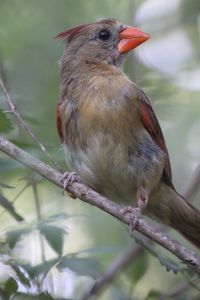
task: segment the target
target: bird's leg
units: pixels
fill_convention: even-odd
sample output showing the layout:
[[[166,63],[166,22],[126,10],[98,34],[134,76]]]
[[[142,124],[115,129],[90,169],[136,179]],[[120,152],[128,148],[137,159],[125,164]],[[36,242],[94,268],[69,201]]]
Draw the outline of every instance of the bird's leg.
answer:
[[[75,172],[67,172],[63,173],[63,179],[62,177],[63,183],[63,189],[62,193],[64,193],[64,192],[68,186],[69,185],[73,184],[75,182],[80,182],[80,176]],[[76,198],[74,194],[69,192],[68,193],[71,197],[75,199]]]
[[[130,207],[132,206],[125,207],[123,213],[125,214],[130,213],[131,215],[131,219],[129,229],[129,231],[132,237],[132,234],[137,225],[138,221],[141,217],[142,212],[143,210],[146,206],[148,202],[148,191],[146,188],[140,187],[139,187],[136,194],[137,207]]]
[[[146,206],[148,202],[148,194],[149,194],[147,189],[143,187],[139,187],[136,194],[136,198],[138,207],[138,209],[139,207],[142,213],[142,211]]]

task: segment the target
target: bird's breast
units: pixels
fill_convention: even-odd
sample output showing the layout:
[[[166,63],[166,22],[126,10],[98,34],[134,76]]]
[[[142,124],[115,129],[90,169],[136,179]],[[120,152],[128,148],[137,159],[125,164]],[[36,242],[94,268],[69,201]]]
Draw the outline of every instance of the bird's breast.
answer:
[[[153,188],[158,182],[163,171],[164,163],[164,155],[157,145],[153,142],[145,132],[139,140],[134,131],[134,127],[130,128],[126,126],[119,127],[118,124],[110,126],[108,121],[107,126],[96,118],[96,123],[94,122],[90,127],[90,133],[83,133],[79,127],[80,132],[79,137],[75,137],[79,140],[79,147],[73,147],[72,143],[65,144],[65,151],[67,160],[71,166],[80,176],[82,181],[97,191],[116,201],[124,201],[133,203],[134,196],[138,187],[143,186],[149,188]]]
[[[96,80],[92,80],[83,91],[82,95],[76,95],[80,98],[77,105],[73,100],[68,99],[62,113],[68,121],[64,125],[65,139],[65,150],[66,158],[69,164],[80,176],[83,182],[104,195],[116,201],[133,201],[135,192],[139,186],[145,186],[149,185],[154,186],[158,183],[162,173],[164,164],[164,157],[160,148],[154,143],[149,135],[143,127],[141,123],[138,111],[138,104],[135,90],[131,89],[129,82],[121,80],[112,82],[98,77]]]
[[[80,176],[82,181],[89,186],[99,192],[114,200],[118,200],[119,201],[125,198],[129,199],[133,199],[133,182],[129,179],[133,178],[133,168],[130,164],[128,150],[126,146],[115,138],[110,132],[104,132],[98,131],[87,140],[87,144],[84,148],[74,149],[68,145],[65,145],[65,151],[67,160],[71,166]],[[127,191],[131,191],[131,198],[129,194],[127,197],[124,196],[130,193]]]

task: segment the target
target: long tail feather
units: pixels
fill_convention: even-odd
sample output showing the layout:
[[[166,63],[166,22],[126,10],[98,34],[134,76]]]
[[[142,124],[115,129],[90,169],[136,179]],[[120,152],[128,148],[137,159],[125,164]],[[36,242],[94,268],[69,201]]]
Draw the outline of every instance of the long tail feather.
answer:
[[[160,221],[172,227],[178,231],[191,242],[200,249],[200,212],[169,186],[163,185],[159,191],[154,195],[152,195],[152,200],[149,208],[150,214]],[[156,201],[153,200],[156,199]]]

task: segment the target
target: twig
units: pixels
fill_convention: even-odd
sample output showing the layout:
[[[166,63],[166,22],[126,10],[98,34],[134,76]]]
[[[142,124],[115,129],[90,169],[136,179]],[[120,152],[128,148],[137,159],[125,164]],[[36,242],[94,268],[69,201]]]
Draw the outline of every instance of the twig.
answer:
[[[0,191],[0,207],[1,205],[4,209],[4,212],[6,212],[12,216],[16,221],[20,222],[24,220],[24,219],[16,210],[13,204],[13,203],[3,196],[3,195]]]
[[[7,74],[5,70],[5,67],[4,66],[2,56],[0,51],[0,76],[2,79],[2,83],[3,81],[5,88],[6,86],[7,91],[9,91],[8,81]]]
[[[63,172],[63,170],[56,161],[53,160],[51,156],[46,149],[46,148],[34,133],[32,129],[30,128],[21,115],[14,104],[9,94],[8,90],[5,85],[2,79],[0,77],[0,85],[4,94],[8,105],[10,110],[9,112],[13,114],[16,119],[17,123],[23,128],[24,128],[31,137],[39,147],[42,151],[59,171]]]
[[[34,175],[33,173],[29,175],[31,176],[30,181],[32,186],[33,194],[35,202],[36,208],[37,218],[38,222],[40,222],[42,218],[41,214],[40,205],[40,201],[39,196],[37,182],[33,179]],[[41,260],[44,264],[45,260],[45,252],[44,241],[43,237],[40,232],[39,239],[40,237],[41,254]]]
[[[15,195],[14,199],[10,201],[13,206],[14,204],[19,197],[26,189],[29,185],[30,184],[26,184],[17,194],[18,195]],[[0,212],[0,219],[6,212],[6,210],[5,210],[3,211],[2,212],[1,214]]]
[[[198,189],[200,189],[200,165],[198,166],[197,167],[192,175],[192,177],[189,182],[189,183],[186,187],[182,194],[183,194],[185,198],[190,200],[191,199],[193,198]]]
[[[168,250],[175,255],[180,259],[186,264],[200,274],[200,257],[195,254],[191,249],[189,249],[176,240],[171,238],[171,237],[146,221],[140,218],[135,229]],[[63,174],[26,152],[4,138],[5,137],[0,136],[0,150],[8,155],[14,159],[22,163],[58,186],[63,188]],[[78,198],[85,202],[95,206],[103,210],[128,225],[131,223],[131,218],[130,214],[124,214],[121,206],[115,203],[91,189],[85,185],[81,183],[76,182],[69,186],[68,185],[67,191],[73,194]]]
[[[110,282],[119,274],[122,269],[129,265],[130,261],[137,259],[140,255],[144,253],[144,248],[138,245],[133,245],[128,248],[126,252],[121,253],[111,264],[103,275],[95,281],[95,283],[86,292],[81,299],[82,300],[87,300],[91,298],[93,296],[99,294],[106,285]]]

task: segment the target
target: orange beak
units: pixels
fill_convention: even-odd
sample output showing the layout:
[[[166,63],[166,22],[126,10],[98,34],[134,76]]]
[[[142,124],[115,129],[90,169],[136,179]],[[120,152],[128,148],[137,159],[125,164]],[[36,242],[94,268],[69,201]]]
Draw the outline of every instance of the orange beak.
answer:
[[[147,34],[136,28],[132,27],[127,27],[127,28],[119,33],[119,38],[120,40],[118,44],[118,49],[120,53],[124,53],[128,52],[147,40],[149,37]]]

